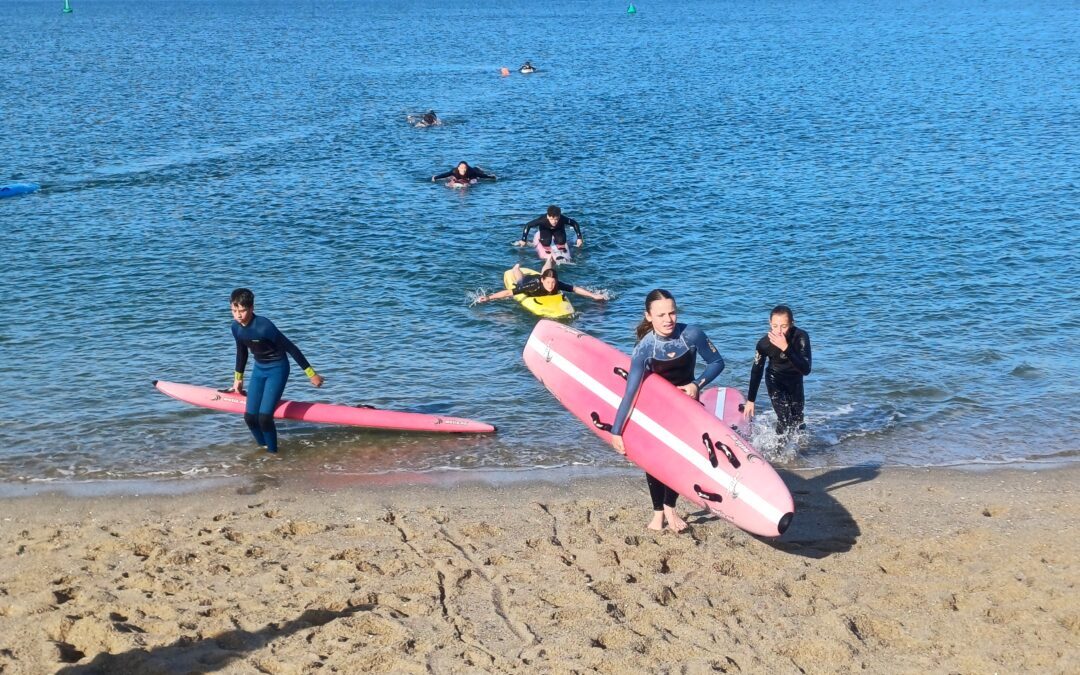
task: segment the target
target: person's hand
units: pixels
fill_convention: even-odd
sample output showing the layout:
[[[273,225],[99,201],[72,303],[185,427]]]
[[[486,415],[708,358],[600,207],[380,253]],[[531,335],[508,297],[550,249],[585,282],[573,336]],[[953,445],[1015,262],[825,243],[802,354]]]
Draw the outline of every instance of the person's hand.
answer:
[[[751,401],[747,401],[744,405],[743,410],[743,414],[745,418],[750,419],[752,418],[755,412],[755,403]]]
[[[625,456],[626,452],[623,440],[621,435],[613,435],[611,438],[614,449],[621,455]]]
[[[582,239],[578,238],[576,242],[576,247],[579,248],[583,247],[584,243]]]
[[[683,386],[677,387],[685,393],[692,398],[696,400],[699,392],[697,383],[692,382],[692,383]]]
[[[513,242],[512,241],[512,245],[519,247],[522,247],[526,245],[526,241],[520,239]]]
[[[316,373],[309,378],[313,386],[318,388],[322,386],[325,380],[322,376]]]
[[[244,394],[243,385],[243,379],[234,380],[233,385],[229,388],[224,391],[234,393],[240,394]]]
[[[489,296],[485,295],[481,295],[476,298],[476,302],[479,303],[485,303],[489,301]]]
[[[436,180],[437,180],[435,176],[432,176],[431,180],[432,182],[436,182]]]
[[[771,344],[775,346],[783,352],[787,351],[789,345],[786,337],[782,334],[778,335],[770,331],[768,335],[768,338]]]

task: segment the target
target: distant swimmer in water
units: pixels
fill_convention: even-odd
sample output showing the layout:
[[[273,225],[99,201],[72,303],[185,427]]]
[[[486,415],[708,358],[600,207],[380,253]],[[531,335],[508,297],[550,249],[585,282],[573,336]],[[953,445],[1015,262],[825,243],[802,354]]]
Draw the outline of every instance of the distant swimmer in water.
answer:
[[[556,295],[562,292],[578,294],[599,301],[606,301],[607,297],[589,290],[560,281],[553,259],[549,258],[545,263],[539,275],[532,274],[527,276],[521,271],[520,265],[516,265],[509,270],[515,279],[514,289],[506,289],[492,294],[479,296],[476,301],[480,303],[512,297],[513,295],[522,294],[531,297],[538,297]]]
[[[519,67],[519,72],[523,74],[529,74],[537,72],[537,69],[527,60],[523,65]]]
[[[482,170],[476,167],[472,167],[466,162],[462,161],[452,170],[432,176],[432,182],[440,180],[447,179],[449,184],[472,184],[481,179],[498,180],[495,175],[486,173]]]
[[[420,128],[441,125],[441,121],[437,116],[434,110],[430,110],[420,117],[410,116],[409,120],[415,127]]]
[[[231,328],[236,345],[234,384],[229,391],[244,393],[244,374],[249,352],[254,356],[254,363],[247,394],[244,419],[258,445],[273,453],[278,451],[277,434],[273,414],[282,396],[290,372],[289,355],[299,365],[315,387],[321,387],[325,379],[316,373],[302,353],[269,319],[254,314],[254,293],[247,288],[237,288],[230,296],[231,313],[234,319]]]
[[[546,214],[526,223],[520,239],[514,242],[514,246],[525,246],[528,240],[529,233],[534,226],[538,229],[540,243],[546,249],[551,247],[553,243],[565,252],[567,248],[567,239],[566,226],[570,224],[577,236],[576,246],[581,247],[585,244],[579,224],[573,219],[563,215],[559,206],[552,205],[547,208]]]
[[[770,332],[757,343],[744,413],[747,418],[753,417],[755,410],[755,401],[763,373],[770,399],[778,420],[776,430],[778,434],[805,429],[804,416],[804,397],[803,378],[811,373],[811,346],[808,334],[794,325],[792,309],[784,305],[778,305],[770,313]]]

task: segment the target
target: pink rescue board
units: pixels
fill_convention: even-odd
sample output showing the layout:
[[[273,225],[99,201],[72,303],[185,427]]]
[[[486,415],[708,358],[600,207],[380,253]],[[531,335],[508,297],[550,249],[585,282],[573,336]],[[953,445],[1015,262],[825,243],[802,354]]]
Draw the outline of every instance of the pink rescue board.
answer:
[[[788,487],[761,454],[713,413],[659,376],[651,375],[644,379],[623,434],[628,459],[697,505],[702,506],[751,533],[767,537],[778,537],[788,528],[795,509]],[[522,355],[528,368],[574,416],[582,421],[608,444],[611,440],[610,427],[625,390],[625,376],[631,360],[620,351],[576,329],[544,319],[535,326]]]
[[[724,387],[706,388],[701,394],[699,398],[702,405],[717,417],[747,440],[751,438],[750,424],[743,413],[746,398],[738,389]]]
[[[333,404],[297,402],[282,400],[274,412],[275,419],[289,419],[324,424],[344,425],[376,429],[448,433],[489,433],[497,430],[493,425],[462,418]],[[156,388],[172,398],[198,406],[229,413],[241,414],[245,412],[246,396],[222,392],[213,388],[158,380],[153,382]]]
[[[551,247],[546,247],[541,244],[539,232],[534,235],[533,244],[538,256],[541,260],[546,260],[554,254],[556,264],[567,262],[571,261],[570,244],[567,244],[565,250],[557,246],[553,243]]]

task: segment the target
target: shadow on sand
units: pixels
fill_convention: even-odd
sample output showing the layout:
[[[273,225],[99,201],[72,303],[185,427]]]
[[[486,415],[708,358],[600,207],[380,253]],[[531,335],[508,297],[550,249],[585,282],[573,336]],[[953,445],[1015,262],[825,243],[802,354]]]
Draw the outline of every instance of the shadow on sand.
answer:
[[[835,553],[847,552],[852,548],[861,532],[850,512],[831,494],[845,487],[872,480],[880,474],[880,465],[861,465],[836,469],[808,478],[796,473],[782,470],[778,472],[791,492],[795,503],[795,516],[787,532],[777,539],[752,536],[775,549],[796,555],[820,559]],[[690,515],[686,522],[696,525],[723,520],[705,509]]]
[[[327,624],[334,620],[375,609],[375,604],[362,604],[335,611],[320,609],[309,609],[293,620],[283,623],[272,623],[256,631],[236,630],[201,639],[182,637],[174,643],[149,649],[135,649],[119,654],[100,653],[90,663],[68,666],[56,672],[65,675],[88,675],[124,673],[207,673],[223,669],[243,658],[246,654],[261,648],[275,640],[302,630]],[[66,643],[57,643],[62,659],[69,661],[82,658],[82,653]]]

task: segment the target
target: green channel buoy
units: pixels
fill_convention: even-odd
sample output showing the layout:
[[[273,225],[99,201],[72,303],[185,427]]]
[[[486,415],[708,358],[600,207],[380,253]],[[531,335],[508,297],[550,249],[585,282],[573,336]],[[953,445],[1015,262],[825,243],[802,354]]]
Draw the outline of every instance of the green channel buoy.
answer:
[[[69,0],[64,0],[64,6],[62,11],[66,14],[74,12],[72,8],[71,8]]]
[[[626,10],[627,14],[636,14],[637,11],[635,6],[631,3]]]

